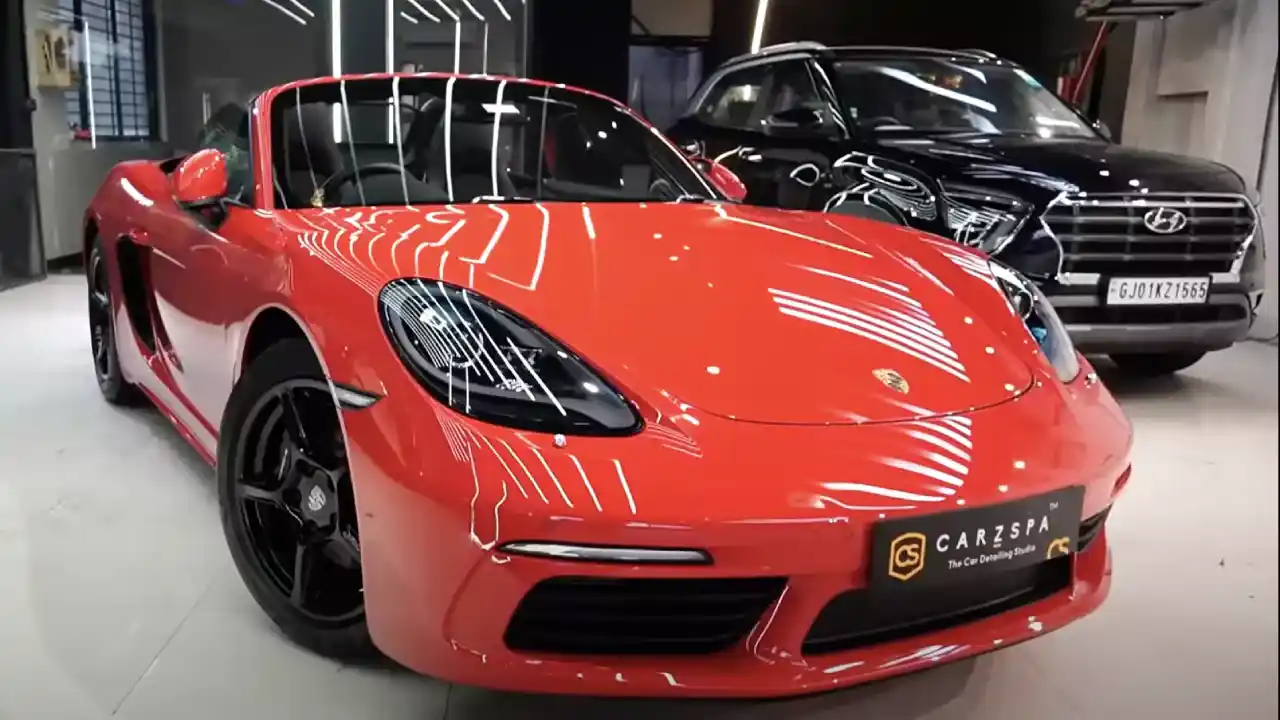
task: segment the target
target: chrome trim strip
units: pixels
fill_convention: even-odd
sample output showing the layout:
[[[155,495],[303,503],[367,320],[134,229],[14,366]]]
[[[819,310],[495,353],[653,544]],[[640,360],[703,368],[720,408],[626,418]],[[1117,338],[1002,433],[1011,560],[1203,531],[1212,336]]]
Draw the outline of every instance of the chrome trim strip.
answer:
[[[747,60],[734,64],[725,64],[703,83],[690,99],[685,108],[684,115],[688,116],[694,114],[717,84],[728,75],[741,70],[772,63],[801,59],[809,62],[812,56],[810,52],[777,52],[779,53],[764,54],[754,59]]]
[[[703,550],[597,546],[535,541],[517,541],[503,544],[498,550],[510,554],[560,560],[633,564],[703,565],[712,564],[711,556]]]
[[[1059,284],[1069,286],[1095,286],[1101,283],[1101,275],[1097,273],[1061,273],[1058,277]]]
[[[359,410],[368,408],[377,403],[382,397],[367,392],[331,381],[330,384],[335,401],[341,407],[345,409]]]
[[[1246,300],[1244,293],[1212,293],[1205,302],[1188,305],[1118,305],[1108,306],[1103,298],[1095,295],[1056,295],[1049,298],[1052,305],[1059,308],[1100,307],[1110,307],[1127,308],[1158,307],[1171,308],[1182,307],[1243,305]]]
[[[1236,208],[1247,204],[1247,202],[1206,201],[1184,200],[1162,200],[1157,196],[1134,197],[1131,201],[1119,200],[1098,200],[1086,197],[1081,199],[1069,198],[1062,204],[1072,206],[1105,207],[1127,208],[1132,207],[1181,207],[1204,208],[1217,208],[1221,209]]]

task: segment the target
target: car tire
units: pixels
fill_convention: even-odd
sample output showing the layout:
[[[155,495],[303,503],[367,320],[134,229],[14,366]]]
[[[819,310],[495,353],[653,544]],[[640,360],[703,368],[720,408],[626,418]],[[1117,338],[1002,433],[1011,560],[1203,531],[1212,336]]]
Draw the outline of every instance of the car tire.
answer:
[[[247,367],[232,392],[221,425],[217,462],[217,486],[223,530],[236,568],[252,597],[288,638],[317,654],[344,662],[369,662],[381,657],[372,642],[365,617],[357,522],[344,441],[332,391],[308,342],[301,340],[284,340],[267,349]],[[332,512],[331,523],[307,512]],[[278,456],[269,451],[279,445]]]
[[[1162,354],[1147,353],[1135,354],[1112,354],[1111,358],[1123,374],[1133,377],[1148,378],[1161,377],[1174,374],[1190,367],[1202,359],[1207,352],[1166,353]]]
[[[95,374],[100,393],[108,403],[125,407],[143,405],[146,399],[140,389],[123,378],[119,360],[114,312],[107,261],[100,239],[96,239],[91,248],[86,270],[89,327]]]

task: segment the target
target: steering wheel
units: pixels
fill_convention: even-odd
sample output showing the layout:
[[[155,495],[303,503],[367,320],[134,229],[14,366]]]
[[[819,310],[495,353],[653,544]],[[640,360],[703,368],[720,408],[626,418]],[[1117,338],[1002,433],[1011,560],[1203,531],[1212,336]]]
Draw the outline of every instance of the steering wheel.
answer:
[[[386,162],[376,162],[350,169],[345,169],[337,173],[326,180],[317,188],[313,201],[319,199],[322,204],[328,188],[338,188],[346,184],[354,182],[366,176],[387,175],[399,175],[403,173],[407,176],[412,176],[410,172],[403,166],[399,164]]]
[[[664,178],[657,178],[651,184],[648,190],[650,198],[672,200],[679,196],[679,194],[671,182]]]

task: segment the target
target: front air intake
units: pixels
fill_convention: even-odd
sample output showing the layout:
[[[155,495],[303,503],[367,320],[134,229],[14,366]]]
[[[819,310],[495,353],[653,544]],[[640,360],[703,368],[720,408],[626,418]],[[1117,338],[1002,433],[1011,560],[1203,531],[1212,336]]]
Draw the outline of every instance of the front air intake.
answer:
[[[556,577],[539,582],[520,602],[505,633],[505,643],[514,651],[571,654],[644,655],[683,655],[712,653],[726,649],[747,636],[764,612],[778,599],[786,582],[785,578],[701,579],[642,579],[583,577]]]
[[[1071,581],[1072,557],[1064,556],[1026,568],[987,576],[970,581],[898,593],[878,593],[865,589],[848,591],[833,598],[819,614],[802,645],[803,654],[817,654],[849,650],[942,630],[996,615],[1048,597],[1068,587]]]

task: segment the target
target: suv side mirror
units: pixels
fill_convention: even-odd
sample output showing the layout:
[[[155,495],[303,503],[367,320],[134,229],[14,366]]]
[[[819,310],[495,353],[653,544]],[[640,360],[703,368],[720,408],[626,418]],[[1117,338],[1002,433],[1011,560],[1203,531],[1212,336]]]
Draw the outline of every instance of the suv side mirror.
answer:
[[[199,151],[182,161],[174,172],[171,180],[175,198],[179,205],[189,209],[197,209],[216,205],[226,196],[228,187],[228,173],[226,156],[218,150],[210,148]]]
[[[1112,142],[1114,140],[1112,132],[1108,125],[1100,119],[1093,121],[1092,124],[1095,130],[1105,139]]]
[[[826,127],[822,113],[810,107],[796,106],[779,111],[771,115],[764,120],[764,129],[766,133],[774,135],[790,136],[803,135],[820,135],[825,134]]]

